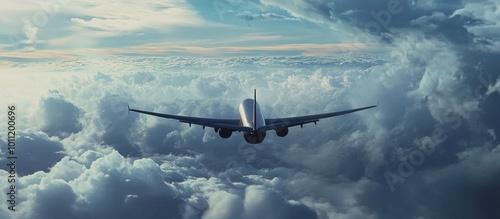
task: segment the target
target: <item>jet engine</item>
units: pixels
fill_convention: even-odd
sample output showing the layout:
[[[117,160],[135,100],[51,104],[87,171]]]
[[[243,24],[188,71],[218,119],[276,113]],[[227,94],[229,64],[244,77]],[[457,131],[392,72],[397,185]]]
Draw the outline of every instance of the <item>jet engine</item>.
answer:
[[[265,138],[266,137],[266,133],[265,131],[263,132],[245,132],[244,134],[244,138],[248,143],[253,144],[258,144],[262,142]]]
[[[283,127],[285,128],[281,128],[275,129],[276,134],[280,137],[285,137],[288,133],[289,129],[288,131],[288,127]]]
[[[226,129],[220,129],[218,132],[220,137],[225,139],[229,138],[232,134],[232,130]]]

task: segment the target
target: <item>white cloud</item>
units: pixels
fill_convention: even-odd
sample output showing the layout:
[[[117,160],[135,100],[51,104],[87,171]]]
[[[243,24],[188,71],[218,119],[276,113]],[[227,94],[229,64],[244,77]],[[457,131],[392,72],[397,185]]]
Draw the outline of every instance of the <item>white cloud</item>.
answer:
[[[168,29],[177,26],[196,26],[203,25],[203,21],[185,0],[173,0],[168,2],[144,1],[139,3],[118,1],[108,1],[103,4],[102,2],[87,2],[84,4],[73,3],[66,8],[70,13],[74,13],[74,17],[70,21],[75,25],[74,28],[83,28],[84,32],[90,31],[91,34],[94,29],[99,36],[107,36],[120,35],[154,29],[168,31]]]
[[[423,28],[429,29],[426,31],[431,31],[436,29],[437,27],[438,29],[438,25],[433,23],[434,22],[441,22],[447,19],[446,15],[442,12],[433,12],[432,15],[427,16],[423,16],[411,21],[410,23],[413,25],[417,25]]]
[[[298,21],[301,19],[286,16],[274,13],[271,13],[255,14],[248,11],[246,11],[244,12],[239,13],[235,16],[238,18],[247,21],[252,21],[259,20],[263,21],[267,20],[288,21]]]
[[[487,91],[486,94],[489,95],[495,92],[496,91],[500,93],[500,81],[496,81],[498,82],[494,85],[492,87],[491,85],[489,86]]]
[[[363,32],[357,31],[355,27],[346,23],[342,22],[334,16],[332,9],[336,3],[331,1],[319,1],[311,2],[300,0],[286,1],[288,0],[260,0],[261,3],[267,6],[276,7],[282,9],[286,11],[293,17],[294,17],[310,21],[314,23],[319,23],[327,26],[333,30],[337,36],[342,38],[343,40],[348,41],[360,42],[360,39],[366,39]]]
[[[27,20],[23,20],[24,23],[23,32],[25,34],[26,38],[26,40],[22,43],[27,44],[22,50],[26,52],[27,51],[33,51],[35,48],[38,38],[37,36],[39,28],[35,27],[31,22]]]
[[[306,3],[302,1],[293,1],[273,0],[261,0],[261,4],[262,3],[266,5],[282,8],[287,11],[293,16],[315,21],[315,22],[328,23],[329,21],[324,19],[323,15],[318,13],[312,8],[308,7],[307,3]]]
[[[483,46],[489,51],[500,52],[500,43],[498,43],[500,39],[498,36],[500,35],[500,3],[497,1],[491,0],[479,2],[466,2],[465,6],[459,10],[455,11],[451,17],[459,15],[470,16],[481,21],[480,23],[470,24],[466,24],[465,26],[470,33],[474,34],[478,38],[474,40],[483,40],[487,43]]]
[[[157,210],[150,209],[151,215],[185,215],[190,212],[179,211],[179,206],[196,210],[194,203],[182,201],[194,196],[206,205],[194,212],[199,216],[214,217],[241,215],[253,219],[259,209],[270,209],[271,203],[284,210],[275,212],[275,217],[285,217],[291,212],[313,216],[315,211],[307,207],[298,200],[275,192],[273,186],[267,179],[258,177],[252,180],[238,183],[215,178],[219,173],[211,173],[211,168],[225,172],[231,160],[241,160],[242,165],[247,162],[264,162],[260,165],[271,165],[277,159],[272,151],[276,146],[269,147],[270,157],[243,157],[253,149],[240,144],[243,140],[239,134],[224,142],[211,130],[206,131],[207,135],[216,137],[203,143],[202,138],[204,131],[199,127],[188,128],[186,124],[125,113],[123,106],[128,102],[139,108],[188,115],[217,117],[236,116],[236,107],[240,100],[249,95],[252,91],[238,88],[237,84],[247,87],[259,87],[259,98],[264,105],[287,106],[287,101],[293,100],[298,104],[303,95],[286,95],[275,101],[273,90],[283,95],[288,91],[301,89],[319,83],[323,85],[304,94],[309,95],[321,92],[335,92],[333,81],[343,76],[330,77],[328,72],[319,70],[309,77],[308,66],[339,62],[334,58],[309,58],[284,60],[278,57],[261,59],[245,58],[206,58],[193,59],[137,58],[115,58],[106,60],[96,59],[63,60],[50,63],[30,63],[16,71],[28,73],[22,79],[28,83],[35,78],[28,76],[32,70],[42,74],[56,67],[61,71],[80,69],[84,74],[58,78],[58,73],[46,74],[51,80],[41,80],[39,84],[49,90],[57,88],[57,93],[47,96],[37,96],[21,101],[29,103],[44,103],[32,108],[41,110],[56,109],[69,118],[79,118],[82,128],[60,141],[66,156],[50,164],[51,170],[39,169],[46,172],[29,175],[21,178],[32,186],[21,192],[35,195],[21,199],[20,214],[27,217],[46,217],[53,204],[36,205],[35,201],[60,190],[66,201],[60,214],[75,216],[103,216],[118,208],[134,206],[143,209],[146,204]],[[129,154],[123,147],[128,145],[148,156],[158,153],[158,159],[127,159],[123,157]],[[237,211],[221,204],[230,200],[240,200],[242,211]],[[83,113],[71,116],[63,110],[67,104],[80,109]],[[274,71],[279,65],[295,72],[296,76],[291,75],[282,77],[283,73]],[[156,207],[157,202],[172,203],[171,213]],[[48,123],[68,125],[72,119],[53,120]],[[250,168],[248,173],[239,173],[233,177],[243,178],[256,173]],[[297,113],[310,111],[311,107],[295,107]],[[257,78],[271,77],[275,82],[269,84]],[[198,157],[184,157],[180,154],[192,154]],[[260,196],[261,202],[254,202],[255,195]],[[268,137],[269,144],[273,144],[273,137]],[[283,83],[278,87],[273,87],[274,83]],[[266,187],[253,187],[254,183]],[[171,192],[157,194],[159,190]],[[185,75],[186,69],[193,74]],[[300,86],[295,86],[295,82],[301,82]],[[273,108],[266,107],[271,114]],[[43,150],[47,151],[48,147],[43,145]],[[234,147],[235,143],[244,147]],[[291,64],[297,67],[285,67]],[[319,105],[315,100],[310,102]],[[285,113],[294,111],[287,109]]]
[[[422,216],[425,209],[448,217],[447,212],[433,208],[425,197],[405,197],[406,193],[424,188],[423,173],[432,175],[449,166],[458,165],[467,159],[453,160],[457,154],[465,156],[463,144],[482,140],[485,136],[491,141],[491,131],[481,134],[484,124],[476,124],[478,132],[468,130],[476,111],[471,111],[469,117],[461,117],[463,123],[456,129],[447,120],[439,121],[440,115],[450,110],[468,109],[466,105],[473,102],[466,75],[462,75],[459,67],[460,57],[443,42],[410,36],[405,40],[397,41],[386,56],[349,54],[333,57],[217,57],[211,58],[163,57],[123,57],[70,59],[31,63],[7,62],[3,71],[16,73],[16,78],[30,86],[21,89],[5,82],[4,90],[28,92],[18,102],[21,115],[36,103],[45,103],[31,109],[52,109],[66,115],[62,121],[49,121],[53,125],[61,124],[60,132],[74,128],[73,120],[78,118],[82,127],[61,139],[57,137],[49,138],[43,131],[24,131],[22,141],[30,151],[44,155],[33,148],[36,142],[46,154],[38,166],[20,179],[24,186],[19,192],[27,195],[19,197],[19,217],[49,218],[49,210],[56,206],[49,203],[37,204],[37,200],[59,195],[65,200],[59,212],[73,218],[102,217],[112,215],[132,217],[138,212],[147,212],[149,217],[222,218],[286,217],[290,214],[313,218],[365,218]],[[381,99],[379,107],[372,110],[321,121],[317,124],[291,128],[288,137],[280,138],[270,132],[262,145],[247,145],[239,132],[225,141],[212,131],[170,120],[126,113],[126,102],[136,108],[168,113],[198,116],[237,118],[236,108],[240,100],[251,96],[253,87],[258,88],[258,98],[266,117],[292,116],[340,110],[372,104]],[[415,173],[396,186],[396,193],[391,193],[383,176],[384,171],[397,169],[399,161],[429,138],[436,127],[443,128],[448,137],[422,165],[415,168]],[[418,204],[420,211],[393,211],[394,207],[407,209]],[[33,128],[36,121],[26,119],[21,129]],[[469,208],[475,212],[482,203],[471,203]],[[445,185],[436,180],[431,189]],[[64,109],[80,109],[81,115]],[[49,90],[57,90],[57,94],[45,95]],[[478,159],[490,152],[474,154]],[[6,172],[1,170],[0,177],[5,177]]]
[[[244,210],[243,205],[243,201],[239,196],[223,191],[219,191],[213,193],[208,200],[208,209],[203,215],[203,219],[228,219],[237,217],[242,214]]]

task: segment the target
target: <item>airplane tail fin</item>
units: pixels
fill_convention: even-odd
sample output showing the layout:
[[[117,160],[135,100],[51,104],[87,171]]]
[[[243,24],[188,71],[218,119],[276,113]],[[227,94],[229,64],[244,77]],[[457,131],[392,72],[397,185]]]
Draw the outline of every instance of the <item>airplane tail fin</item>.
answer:
[[[257,106],[256,95],[256,89],[254,89],[254,96],[253,111],[253,125],[254,127],[253,128],[255,132],[257,130],[256,117],[256,110]]]

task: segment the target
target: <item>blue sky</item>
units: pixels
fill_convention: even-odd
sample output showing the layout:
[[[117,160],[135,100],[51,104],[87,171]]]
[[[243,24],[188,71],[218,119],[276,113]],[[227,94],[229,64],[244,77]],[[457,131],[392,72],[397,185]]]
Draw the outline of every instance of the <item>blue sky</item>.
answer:
[[[500,117],[500,2],[496,0],[436,0],[414,1],[384,0],[301,0],[133,1],[117,0],[37,1],[27,0],[4,3],[0,8],[0,124],[7,124],[6,105],[16,105],[16,137],[18,161],[17,212],[11,212],[4,201],[0,206],[0,218],[168,218],[205,219],[372,218],[500,218]],[[127,106],[150,111],[191,116],[222,118],[238,118],[237,106],[243,99],[251,97],[255,87],[264,116],[285,117],[324,113],[381,103],[375,108],[292,128],[286,137],[279,137],[271,129],[261,145],[249,145],[238,132],[223,140],[214,130],[171,120],[127,112]],[[6,126],[0,127],[0,200],[8,200],[8,170]]]
[[[228,1],[224,0],[208,1],[187,1],[180,0],[161,2],[154,1],[136,2],[122,2],[118,1],[96,2],[88,1],[76,2],[56,1],[39,3],[30,1],[12,2],[2,9],[2,37],[0,37],[2,56],[33,57],[72,57],[84,54],[91,55],[121,55],[125,54],[144,55],[261,55],[269,54],[284,55],[323,55],[347,51],[366,49],[367,45],[361,43],[344,30],[327,23],[314,22],[306,18],[292,15],[287,11],[273,5],[254,1]]]

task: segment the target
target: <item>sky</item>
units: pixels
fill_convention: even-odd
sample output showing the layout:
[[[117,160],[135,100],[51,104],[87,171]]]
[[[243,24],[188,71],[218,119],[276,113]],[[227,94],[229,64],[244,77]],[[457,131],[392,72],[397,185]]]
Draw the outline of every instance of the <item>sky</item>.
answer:
[[[498,115],[500,108],[500,3],[494,0],[462,1],[436,0],[414,1],[385,0],[363,1],[315,0],[230,0],[106,1],[27,1],[4,2],[0,10],[0,89],[1,97],[0,174],[0,218],[244,218],[412,218],[500,218],[500,119]],[[379,103],[379,107],[294,128],[283,139],[270,131],[262,144],[249,145],[237,131],[228,139],[222,139],[213,130],[127,111],[127,104],[138,109],[181,115],[220,118],[238,118],[237,106],[243,99],[251,97],[255,87],[265,117],[288,117],[336,111]],[[16,183],[9,184],[8,131],[8,106],[16,106]],[[15,212],[8,209],[10,185],[16,185]]]
[[[9,2],[2,10],[3,14],[0,47],[4,58],[38,58],[55,57],[74,58],[82,56],[119,55],[142,55],[153,56],[176,55],[260,55],[264,53],[284,55],[316,54],[321,55],[329,54],[335,51],[351,49],[356,50],[370,46],[352,39],[353,34],[343,31],[332,31],[333,26],[315,23],[299,16],[294,16],[288,11],[265,2],[225,0],[205,1],[198,0],[190,1],[179,0],[171,1],[111,1],[103,2],[81,1],[62,1],[29,1]]]

